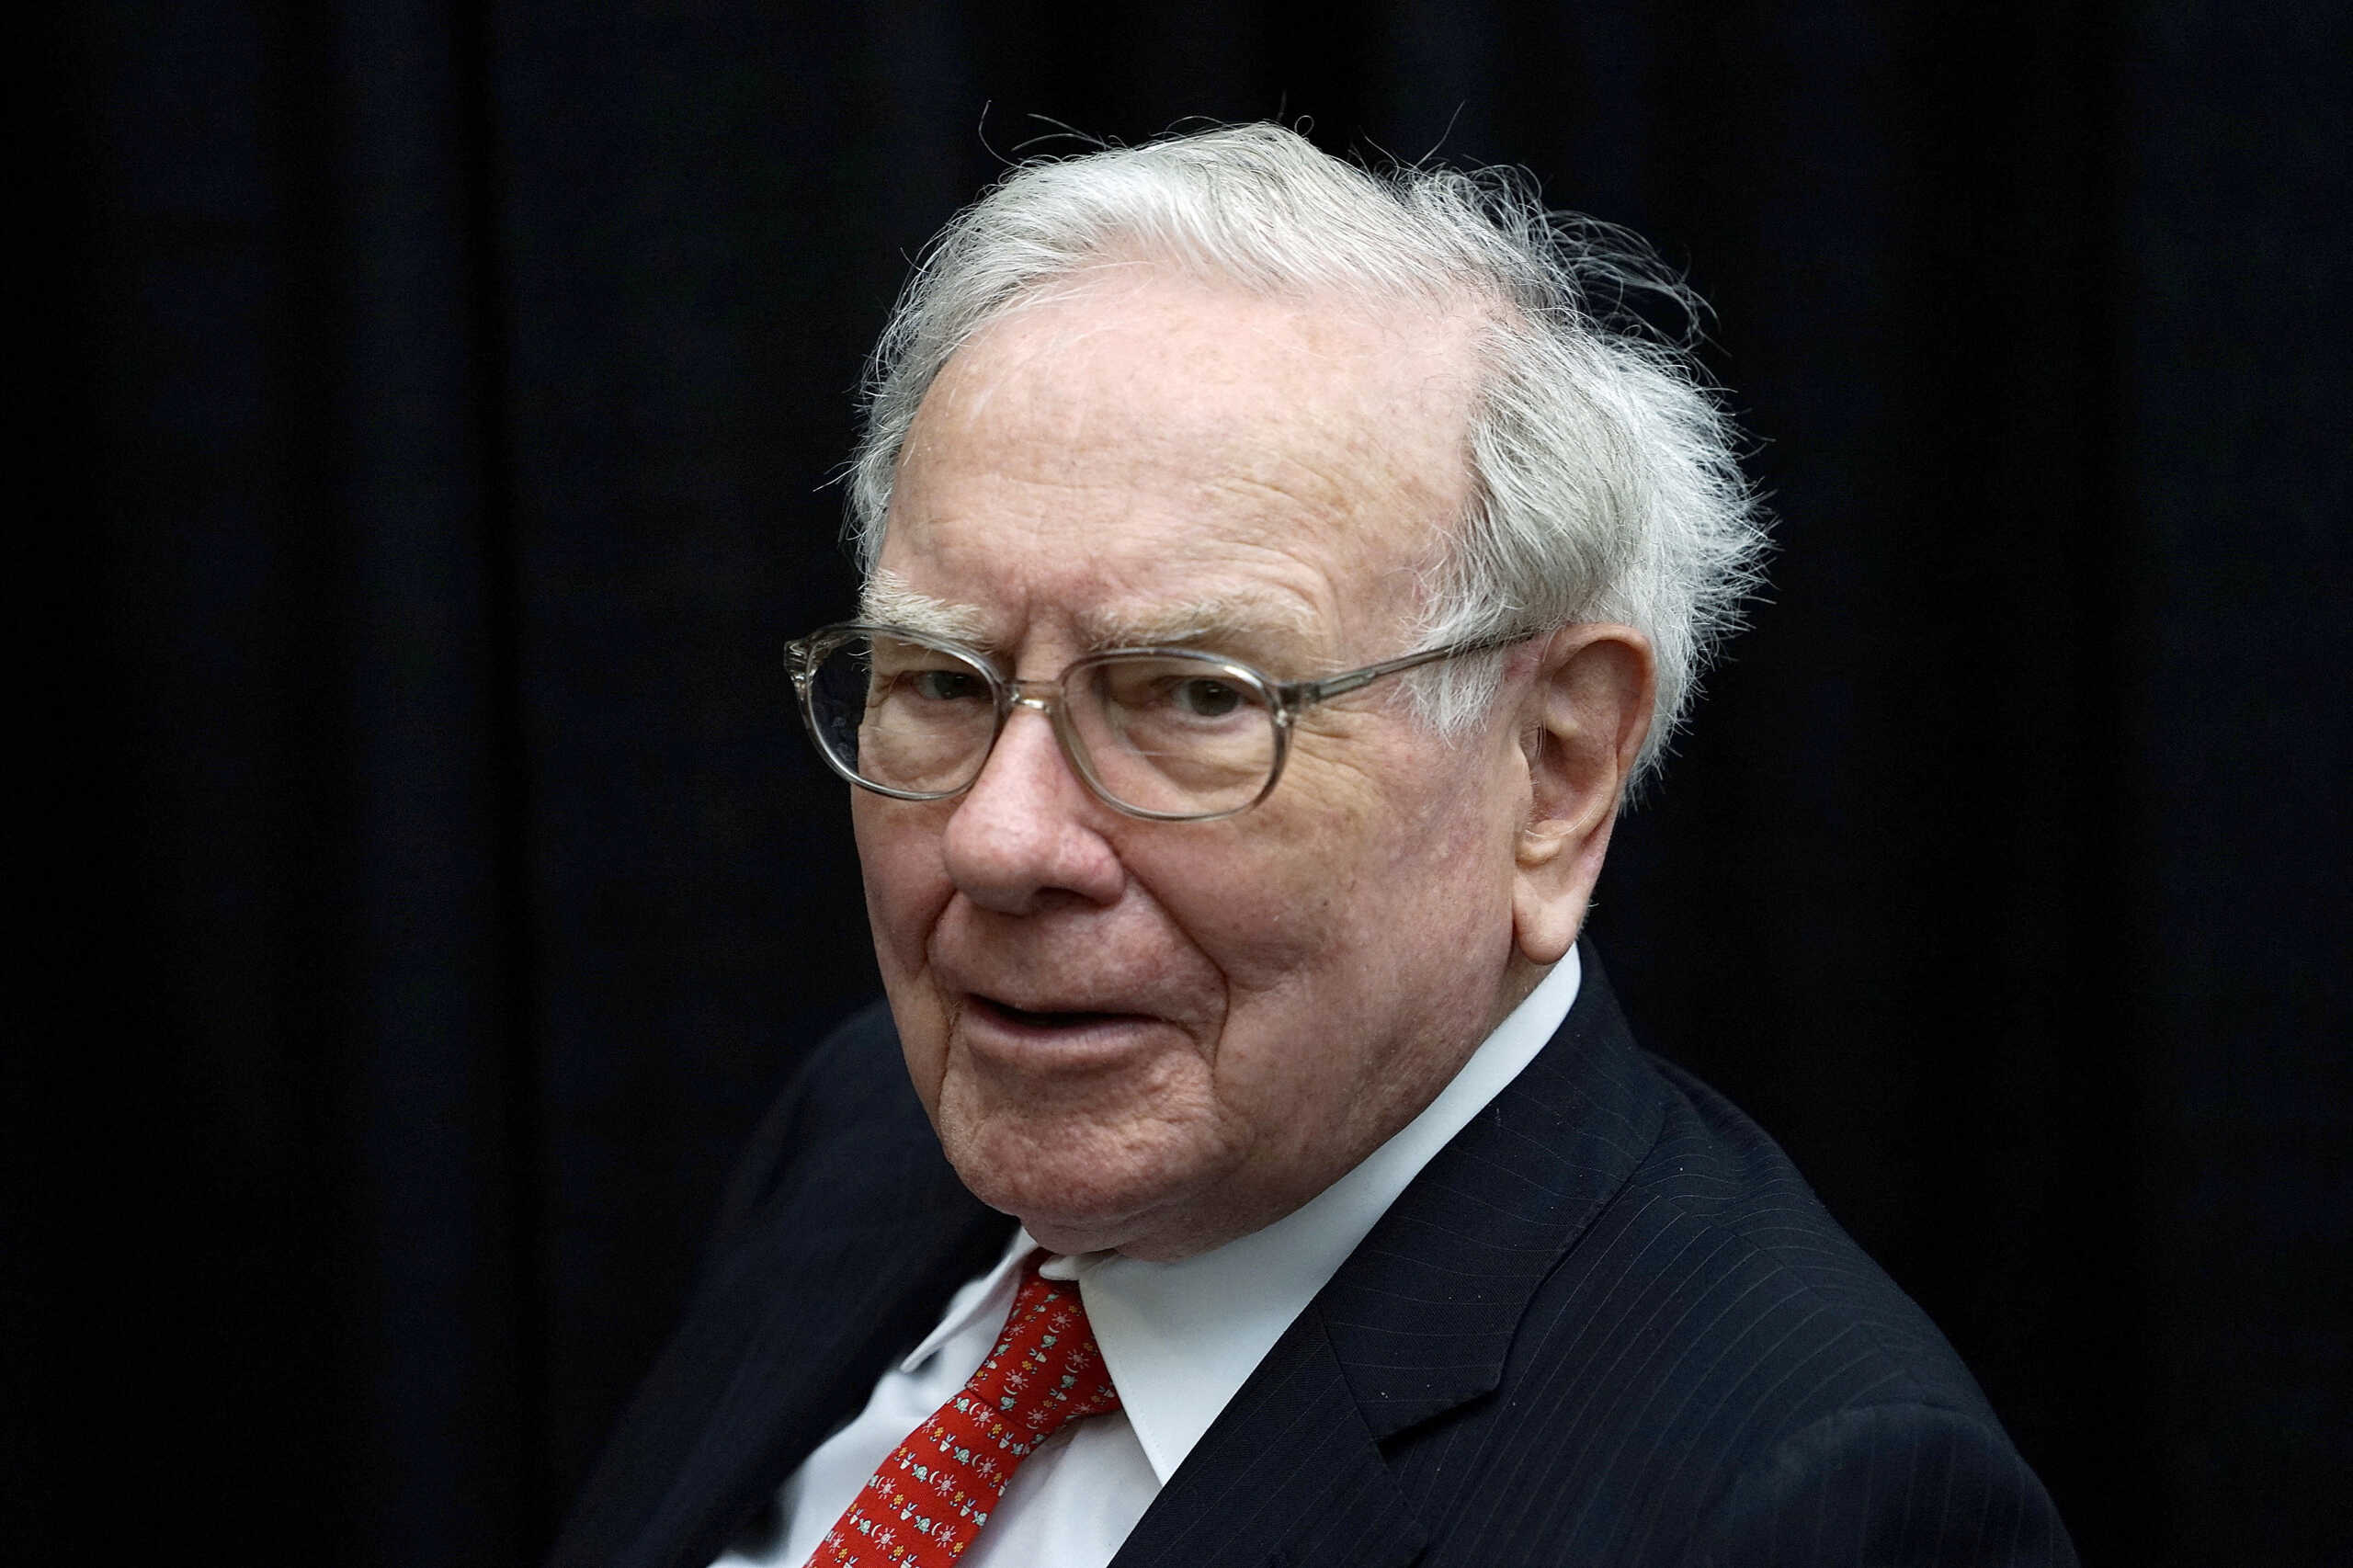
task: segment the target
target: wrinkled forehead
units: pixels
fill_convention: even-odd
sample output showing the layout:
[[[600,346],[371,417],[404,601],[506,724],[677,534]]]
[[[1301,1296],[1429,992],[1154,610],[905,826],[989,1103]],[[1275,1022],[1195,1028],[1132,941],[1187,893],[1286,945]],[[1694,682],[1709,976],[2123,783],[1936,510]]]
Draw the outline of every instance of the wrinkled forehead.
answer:
[[[1469,421],[1475,392],[1472,324],[1419,307],[1381,308],[1348,300],[1270,298],[1155,269],[1110,267],[1063,286],[991,324],[950,359],[926,396],[902,454],[877,584],[989,609],[1017,597],[1025,614],[1050,603],[1097,641],[1132,620],[1138,632],[1169,620],[1322,623],[1336,638],[1358,625],[1407,619],[1470,500]]]

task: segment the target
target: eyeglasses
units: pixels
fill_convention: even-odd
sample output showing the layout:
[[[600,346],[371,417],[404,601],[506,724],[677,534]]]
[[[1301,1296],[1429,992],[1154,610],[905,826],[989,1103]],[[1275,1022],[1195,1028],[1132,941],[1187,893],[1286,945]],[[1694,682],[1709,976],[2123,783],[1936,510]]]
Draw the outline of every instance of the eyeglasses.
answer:
[[[1263,801],[1281,776],[1298,713],[1393,674],[1524,641],[1529,631],[1492,637],[1418,652],[1316,680],[1279,683],[1250,665],[1199,651],[1154,647],[1109,650],[1080,657],[1053,680],[1017,680],[1002,675],[980,653],[942,639],[892,627],[853,623],[824,628],[788,645],[787,662],[809,731],[826,764],[850,782],[890,798],[925,801],[956,796],[976,781],[999,733],[1017,706],[1047,714],[1074,771],[1105,803],[1131,817],[1191,822],[1233,815]]]

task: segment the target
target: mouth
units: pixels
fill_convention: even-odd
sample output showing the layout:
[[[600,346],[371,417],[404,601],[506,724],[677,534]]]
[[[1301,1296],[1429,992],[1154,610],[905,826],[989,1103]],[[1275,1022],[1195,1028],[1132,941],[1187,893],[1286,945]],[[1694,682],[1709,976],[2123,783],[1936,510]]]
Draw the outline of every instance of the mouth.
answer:
[[[968,1014],[985,1023],[1028,1033],[1063,1033],[1104,1027],[1133,1026],[1157,1021],[1148,1015],[1123,1011],[1029,1008],[977,994],[969,994],[965,1000]]]
[[[1023,1072],[1086,1073],[1108,1070],[1154,1053],[1170,1045],[1170,1020],[1156,1015],[1134,1011],[1060,1006],[1029,1006],[977,993],[963,994],[957,1034],[978,1054]]]

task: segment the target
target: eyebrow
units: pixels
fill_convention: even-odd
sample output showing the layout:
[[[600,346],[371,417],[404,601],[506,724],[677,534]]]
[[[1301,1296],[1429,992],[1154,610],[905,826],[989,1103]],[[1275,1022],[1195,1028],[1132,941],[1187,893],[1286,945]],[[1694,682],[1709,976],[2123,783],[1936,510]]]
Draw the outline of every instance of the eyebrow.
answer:
[[[1228,640],[1262,641],[1269,634],[1284,634],[1301,641],[1312,641],[1317,629],[1312,614],[1293,600],[1258,595],[1222,595],[1178,604],[1150,607],[1131,612],[1112,609],[1082,612],[1074,618],[1082,634],[1092,647],[1185,645]]]
[[[1079,612],[1074,619],[1080,636],[1088,648],[1194,645],[1222,641],[1265,642],[1271,634],[1313,642],[1318,628],[1307,608],[1288,597],[1248,593],[1220,595],[1176,604],[1148,607],[1131,611],[1113,608]],[[877,570],[860,593],[860,618],[866,621],[979,646],[989,644],[987,616],[978,608],[942,599],[912,588],[894,572]]]
[[[986,619],[977,608],[947,601],[911,588],[896,573],[880,568],[870,576],[860,593],[860,619],[870,624],[894,626],[932,637],[977,644],[986,637]]]

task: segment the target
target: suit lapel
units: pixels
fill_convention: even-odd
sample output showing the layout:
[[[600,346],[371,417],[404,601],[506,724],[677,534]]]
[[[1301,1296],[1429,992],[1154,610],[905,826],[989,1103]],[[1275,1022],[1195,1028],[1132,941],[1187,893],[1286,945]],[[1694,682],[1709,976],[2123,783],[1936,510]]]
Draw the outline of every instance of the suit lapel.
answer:
[[[1345,1562],[1370,1568],[1409,1562],[1427,1545],[1429,1528],[1397,1488],[1379,1445],[1496,1389],[1528,1301],[1657,1138],[1663,1114],[1655,1077],[1642,1062],[1589,946],[1577,1001],[1544,1051],[1424,1169],[1281,1339],[1179,1469],[1115,1560],[1115,1568],[1166,1563],[1211,1564]]]
[[[1315,1308],[1312,1306],[1284,1335],[1170,1481],[1114,1559],[1112,1568],[1256,1568],[1267,1564],[1344,1562],[1354,1568],[1398,1568],[1422,1551],[1426,1534],[1391,1477]]]
[[[1000,1253],[1012,1224],[965,1194],[936,1150],[911,1143],[905,1150],[868,1147],[855,1163],[869,1181],[877,1167],[895,1173],[881,1203],[867,1189],[858,1222],[813,1227],[785,1215],[846,1211],[805,1191],[779,1201],[779,1213],[746,1225],[743,1243],[724,1255],[616,1435],[550,1565],[577,1562],[638,1568],[703,1568],[761,1507],[797,1462],[868,1397],[883,1367],[930,1327],[948,1295]]]

